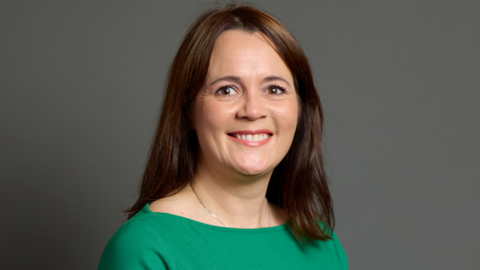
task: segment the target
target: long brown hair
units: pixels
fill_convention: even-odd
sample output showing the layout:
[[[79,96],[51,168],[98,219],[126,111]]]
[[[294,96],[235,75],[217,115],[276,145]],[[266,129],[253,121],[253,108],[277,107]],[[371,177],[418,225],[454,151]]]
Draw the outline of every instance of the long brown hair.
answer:
[[[324,121],[321,103],[315,88],[309,63],[302,49],[296,40],[282,24],[270,15],[249,5],[227,4],[225,7],[210,9],[198,17],[188,30],[169,70],[167,86],[158,125],[144,174],[139,197],[137,201],[127,212],[130,219],[148,203],[176,193],[188,184],[194,177],[198,144],[195,132],[189,131],[187,110],[204,84],[206,78],[210,57],[217,37],[226,30],[240,29],[249,33],[258,32],[267,37],[290,70],[293,76],[301,110],[297,127],[291,147],[285,157],[274,170],[269,183],[266,196],[269,201],[281,207],[286,215],[290,229],[298,240],[330,240],[334,224],[333,206],[324,169],[321,145]]]

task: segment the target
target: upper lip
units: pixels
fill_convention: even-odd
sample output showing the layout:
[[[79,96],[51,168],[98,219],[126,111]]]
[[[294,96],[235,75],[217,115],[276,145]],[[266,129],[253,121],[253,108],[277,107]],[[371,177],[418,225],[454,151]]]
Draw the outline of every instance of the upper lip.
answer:
[[[266,133],[272,135],[273,135],[273,132],[271,130],[267,129],[261,129],[257,130],[240,130],[226,133],[229,134],[261,134]]]

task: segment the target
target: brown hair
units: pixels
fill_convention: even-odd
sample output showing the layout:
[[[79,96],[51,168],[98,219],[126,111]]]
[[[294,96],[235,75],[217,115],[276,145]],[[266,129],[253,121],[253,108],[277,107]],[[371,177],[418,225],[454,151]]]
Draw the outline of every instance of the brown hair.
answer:
[[[290,228],[298,240],[330,240],[334,224],[333,206],[323,165],[322,151],[323,115],[321,103],[315,88],[308,60],[297,41],[281,23],[265,12],[247,5],[228,4],[224,7],[208,10],[198,17],[189,29],[171,65],[160,117],[147,165],[145,170],[138,200],[127,212],[129,219],[147,204],[180,191],[194,176],[197,152],[197,138],[195,132],[189,132],[187,110],[204,84],[207,74],[211,54],[217,37],[226,30],[240,29],[250,33],[258,32],[269,39],[292,73],[300,105],[300,114],[292,145],[284,158],[274,170],[269,183],[266,196],[270,202],[282,207]]]

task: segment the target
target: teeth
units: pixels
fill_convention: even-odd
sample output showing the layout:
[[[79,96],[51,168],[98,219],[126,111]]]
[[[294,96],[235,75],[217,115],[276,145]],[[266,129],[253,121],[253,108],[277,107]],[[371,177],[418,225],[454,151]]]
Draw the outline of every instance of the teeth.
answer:
[[[261,141],[269,138],[271,136],[268,134],[253,134],[255,135],[249,134],[245,134],[239,135],[241,134],[235,134],[236,138],[248,141]]]

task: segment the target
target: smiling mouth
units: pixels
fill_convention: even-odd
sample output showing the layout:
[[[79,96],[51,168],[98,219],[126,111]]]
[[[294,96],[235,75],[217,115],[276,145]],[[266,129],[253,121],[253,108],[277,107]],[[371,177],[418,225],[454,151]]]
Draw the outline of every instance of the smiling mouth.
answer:
[[[244,134],[228,133],[227,135],[241,140],[250,141],[262,141],[267,139],[274,134],[263,133],[251,134]]]

